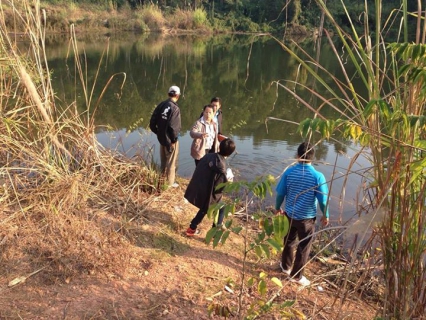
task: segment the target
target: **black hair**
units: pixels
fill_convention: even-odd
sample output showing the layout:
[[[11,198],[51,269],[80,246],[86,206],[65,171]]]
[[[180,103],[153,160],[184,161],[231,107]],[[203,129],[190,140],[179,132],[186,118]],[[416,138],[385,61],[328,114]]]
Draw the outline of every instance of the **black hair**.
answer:
[[[210,102],[212,103],[213,102],[219,102],[221,105],[221,98],[219,97],[213,97]]]
[[[208,104],[203,107],[203,111],[205,111],[206,108],[210,108],[213,109],[213,113],[214,111],[214,107],[210,104]]]
[[[175,97],[180,95],[175,93],[177,92],[174,91],[172,91],[168,93],[169,98],[170,97]]]
[[[304,160],[311,161],[314,159],[315,151],[313,146],[308,142],[304,142],[300,144],[297,150],[297,153],[299,158]]]
[[[219,154],[226,157],[230,156],[235,150],[236,147],[234,141],[228,138],[223,140],[222,140],[219,147]]]

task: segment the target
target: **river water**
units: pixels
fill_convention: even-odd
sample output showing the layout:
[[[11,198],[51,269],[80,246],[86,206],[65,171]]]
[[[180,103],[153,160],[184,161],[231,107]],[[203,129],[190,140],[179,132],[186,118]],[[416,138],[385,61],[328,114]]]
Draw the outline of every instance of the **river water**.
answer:
[[[304,139],[296,132],[297,126],[291,122],[297,123],[308,117],[312,117],[313,113],[295,100],[293,96],[281,88],[276,83],[291,85],[293,81],[297,80],[309,86],[312,79],[300,69],[297,61],[286,53],[277,42],[266,36],[243,35],[207,36],[203,37],[183,35],[176,36],[119,34],[110,37],[98,35],[78,39],[78,56],[81,62],[83,77],[79,77],[70,41],[66,37],[48,39],[47,44],[48,62],[59,103],[66,106],[76,101],[79,110],[94,121],[97,126],[97,137],[101,144],[131,156],[139,154],[159,162],[158,145],[155,135],[146,130],[152,111],[159,102],[167,98],[167,90],[172,84],[181,87],[182,96],[179,102],[182,118],[178,175],[190,178],[195,167],[194,162],[190,155],[190,128],[200,114],[202,108],[214,96],[221,96],[223,113],[223,133],[233,138],[237,146],[237,151],[229,160],[229,165],[238,179],[252,180],[259,176],[269,174],[278,178],[286,167],[295,161],[296,148]],[[330,180],[331,192],[330,207],[333,220],[345,220],[355,213],[361,178],[357,173],[349,174],[345,183],[348,166],[359,148],[348,141],[323,141],[317,146],[315,166]],[[340,71],[329,46],[324,43],[319,57],[330,73],[339,76]],[[298,41],[298,45],[315,57],[315,44],[311,41]],[[358,159],[352,170],[362,170],[370,164]],[[337,118],[335,111],[324,109],[324,114],[331,118]],[[297,89],[299,94],[309,101],[309,91]],[[265,201],[272,204],[275,198],[271,196]]]

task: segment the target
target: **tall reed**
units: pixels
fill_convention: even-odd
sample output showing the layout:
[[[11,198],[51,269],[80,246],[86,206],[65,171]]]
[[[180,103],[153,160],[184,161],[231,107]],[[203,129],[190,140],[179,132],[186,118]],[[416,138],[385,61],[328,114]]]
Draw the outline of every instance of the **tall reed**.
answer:
[[[384,286],[381,315],[384,319],[421,319],[426,312],[426,157],[426,119],[425,115],[426,91],[426,68],[425,22],[417,12],[407,13],[407,0],[401,2],[403,10],[400,16],[403,27],[403,41],[399,43],[386,43],[384,36],[391,20],[381,18],[382,0],[374,0],[375,21],[372,25],[368,18],[372,8],[368,7],[369,2],[365,2],[365,10],[361,17],[364,24],[364,34],[358,34],[343,1],[341,2],[351,27],[351,32],[347,33],[340,27],[322,0],[316,0],[337,35],[343,52],[337,46],[329,31],[325,29],[325,34],[334,51],[344,77],[341,81],[314,58],[305,53],[297,54],[283,43],[282,47],[298,60],[316,82],[319,88],[301,83],[281,86],[291,93],[305,106],[312,110],[314,117],[303,121],[299,127],[300,132],[308,137],[317,130],[326,140],[337,132],[362,147],[355,158],[363,156],[371,162],[371,169],[366,168],[364,175],[366,182],[363,201],[357,205],[359,215],[381,216],[380,223],[373,226],[373,236],[368,243],[374,244],[375,239],[379,244],[379,248],[370,248],[371,259],[384,265],[380,281]],[[417,16],[416,43],[408,43],[407,15]],[[321,102],[313,106],[297,94],[298,89],[307,90]],[[323,106],[331,107],[340,114],[339,119],[329,119],[322,115]],[[353,78],[360,78],[367,94],[363,95],[356,91]],[[359,245],[352,256],[352,266],[361,256]],[[351,74],[346,63],[346,58],[355,69],[355,73]],[[337,89],[333,89],[325,79],[331,79]],[[349,290],[347,277],[342,290]],[[322,95],[325,88],[327,96]],[[418,5],[421,13],[421,1]]]
[[[20,1],[18,8],[15,1],[3,1],[0,10],[0,94],[1,109],[0,130],[0,173],[1,187],[0,210],[0,224],[4,237],[2,241],[2,257],[0,264],[7,274],[34,268],[36,265],[48,267],[43,270],[59,278],[65,278],[74,273],[124,266],[129,259],[124,248],[130,244],[120,234],[124,230],[110,221],[130,216],[134,219],[142,213],[149,198],[147,191],[156,192],[158,175],[140,162],[132,161],[101,147],[96,140],[94,124],[89,116],[101,98],[93,96],[93,89],[85,79],[85,62],[78,59],[81,55],[75,53],[75,78],[80,80],[85,89],[87,106],[60,105],[55,98],[44,45],[46,14],[40,7],[40,1]],[[13,14],[17,28],[25,25],[25,29],[11,29],[5,25],[5,5]],[[72,36],[72,43],[77,53],[77,40]],[[20,259],[25,252],[26,258]]]

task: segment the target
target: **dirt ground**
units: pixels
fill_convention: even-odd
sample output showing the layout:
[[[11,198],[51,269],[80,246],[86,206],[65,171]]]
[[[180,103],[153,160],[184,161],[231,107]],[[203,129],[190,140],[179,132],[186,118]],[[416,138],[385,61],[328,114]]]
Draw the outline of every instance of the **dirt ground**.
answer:
[[[239,298],[239,284],[241,280],[243,241],[241,237],[231,235],[225,245],[214,248],[204,242],[204,237],[188,238],[183,234],[197,210],[183,199],[183,186],[176,189],[169,189],[151,201],[146,211],[126,225],[123,236],[134,241],[127,247],[122,264],[116,265],[107,270],[94,270],[65,278],[52,273],[50,267],[40,270],[29,270],[16,266],[15,271],[1,270],[0,279],[0,319],[195,319],[224,318],[213,313],[209,318],[208,307],[212,303],[230,310],[235,319]],[[295,301],[294,305],[288,309],[291,315],[281,316],[276,312],[258,317],[258,319],[302,319],[301,312],[308,319],[374,319],[377,305],[350,294],[342,305],[340,299],[343,295],[331,281],[324,278],[321,264],[316,261],[310,263],[305,274],[313,282],[310,287],[302,288],[286,280],[278,268],[279,255],[258,262],[251,257],[248,262],[246,278],[259,275],[260,270],[266,272],[269,277],[277,277],[283,281],[284,287],[275,302]],[[251,303],[260,299],[256,289],[246,289],[242,296],[243,316]],[[278,287],[269,282],[267,297],[271,298]],[[204,236],[211,222],[206,217],[201,226]],[[11,286],[11,281],[21,276],[27,277],[25,281]],[[106,212],[98,212],[99,220],[107,217]],[[16,261],[24,266],[24,261]]]

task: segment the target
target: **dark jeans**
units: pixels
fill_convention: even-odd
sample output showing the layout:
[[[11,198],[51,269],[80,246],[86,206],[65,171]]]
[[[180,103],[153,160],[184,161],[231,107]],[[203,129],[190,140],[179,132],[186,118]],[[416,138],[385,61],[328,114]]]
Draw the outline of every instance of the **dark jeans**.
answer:
[[[193,230],[195,230],[200,223],[201,223],[207,212],[207,209],[200,209],[197,213],[195,217],[193,219],[190,224],[190,228]],[[217,225],[214,221],[213,223],[213,227],[219,226],[222,225],[224,217],[224,208],[221,208],[219,211]]]
[[[313,237],[311,236],[315,231],[315,224],[316,218],[300,220],[294,220],[289,217],[290,228],[288,233],[284,238],[284,247],[282,255],[282,267],[286,270],[291,270],[290,276],[299,279],[303,276],[303,269],[302,269],[309,259],[309,255],[311,250]],[[298,244],[298,239],[302,240]],[[296,249],[297,244],[297,251]]]

